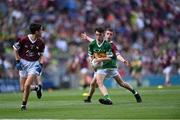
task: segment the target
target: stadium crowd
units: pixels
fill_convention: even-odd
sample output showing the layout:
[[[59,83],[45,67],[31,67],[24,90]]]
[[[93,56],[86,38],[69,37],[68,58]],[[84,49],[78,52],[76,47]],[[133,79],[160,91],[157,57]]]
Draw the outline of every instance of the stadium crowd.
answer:
[[[44,26],[44,31],[42,35],[46,44],[45,52],[46,62],[43,75],[43,79],[50,79],[56,81],[59,85],[62,79],[66,82],[66,75],[71,76],[76,87],[78,85],[78,81],[74,81],[78,79],[79,71],[82,66],[82,59],[78,56],[85,51],[87,51],[88,42],[81,40],[81,33],[85,32],[90,36],[94,38],[93,30],[97,26],[110,26],[116,32],[114,40],[120,51],[124,57],[131,61],[140,56],[141,68],[141,75],[159,74],[163,74],[163,69],[168,66],[172,66],[171,74],[180,74],[180,18],[180,1],[176,0],[1,0],[0,4],[0,79],[14,79],[18,78],[18,75],[14,65],[15,61],[12,51],[12,46],[18,37],[28,34],[28,27],[29,23],[36,22],[42,23]],[[120,71],[121,74],[126,73],[126,75],[131,75],[131,71],[121,63],[119,63]],[[134,54],[136,50],[138,54]]]

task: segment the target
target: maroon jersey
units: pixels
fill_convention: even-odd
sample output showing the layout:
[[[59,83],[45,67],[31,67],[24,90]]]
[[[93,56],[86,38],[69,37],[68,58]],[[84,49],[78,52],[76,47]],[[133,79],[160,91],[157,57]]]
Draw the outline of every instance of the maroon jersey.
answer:
[[[116,46],[113,42],[113,41],[110,42],[111,46],[112,52],[115,57],[120,54]]]
[[[79,58],[80,67],[83,68],[88,68],[88,64],[87,57],[88,57],[87,53],[83,52],[84,53],[80,53]]]
[[[161,57],[161,64],[163,68],[165,68],[171,65],[171,56],[167,55],[165,55]]]
[[[14,44],[13,48],[14,47],[16,50],[17,48],[18,53],[21,58],[26,60],[29,61],[35,61],[39,60],[40,56],[43,54],[45,46],[44,42],[40,39],[38,39],[35,41],[31,41],[27,35],[26,37],[24,37],[20,38],[18,42]]]

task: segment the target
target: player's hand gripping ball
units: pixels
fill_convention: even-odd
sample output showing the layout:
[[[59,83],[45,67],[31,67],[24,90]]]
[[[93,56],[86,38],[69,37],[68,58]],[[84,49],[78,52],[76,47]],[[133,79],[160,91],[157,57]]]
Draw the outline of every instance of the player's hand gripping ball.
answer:
[[[105,58],[106,57],[106,53],[94,53],[94,57],[97,58]]]
[[[96,59],[93,59],[91,62],[92,66],[95,68],[101,67],[103,64],[102,62],[97,62]]]

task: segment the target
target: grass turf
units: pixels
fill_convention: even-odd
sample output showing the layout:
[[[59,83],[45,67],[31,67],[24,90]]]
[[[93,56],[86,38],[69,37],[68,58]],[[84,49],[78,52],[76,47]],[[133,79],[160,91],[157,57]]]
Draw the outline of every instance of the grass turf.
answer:
[[[103,105],[98,102],[98,100],[101,96],[99,91],[97,90],[95,94],[92,99],[92,103],[84,103],[82,99],[86,98],[82,96],[83,92],[87,92],[88,91],[76,90],[61,90],[49,92],[44,92],[41,100],[37,99],[35,92],[31,93],[28,104],[28,111],[20,111],[21,99],[22,93],[0,93],[0,119],[5,118],[9,119],[12,118],[21,119],[19,118],[30,119],[126,119],[150,119],[148,118],[155,119],[180,119],[180,86],[175,86],[173,87],[166,87],[159,89],[156,87],[141,88],[138,90],[141,94],[143,101],[142,103],[136,103],[134,96],[131,93],[124,89],[118,88],[120,89],[109,89],[109,92],[114,104],[110,106]]]

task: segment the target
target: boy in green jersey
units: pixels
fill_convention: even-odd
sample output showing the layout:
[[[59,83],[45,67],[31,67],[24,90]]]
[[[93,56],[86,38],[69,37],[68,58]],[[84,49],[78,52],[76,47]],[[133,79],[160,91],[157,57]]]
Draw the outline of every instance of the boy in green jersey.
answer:
[[[106,78],[114,78],[119,85],[127,89],[134,94],[135,97],[137,102],[142,102],[142,100],[138,92],[134,90],[134,88],[129,84],[124,81],[123,80],[119,74],[116,66],[116,62],[117,58],[118,60],[123,62],[123,63],[129,67],[130,67],[130,63],[122,57],[117,49],[115,44],[114,44],[112,40],[113,36],[113,30],[109,28],[107,29],[106,30],[105,34],[105,38],[111,45],[111,47],[113,54],[111,61],[112,64],[110,66],[106,66],[109,68],[105,70],[104,71],[106,75]],[[86,97],[88,98],[83,101],[87,102],[91,102],[91,99],[96,87],[96,74],[95,74],[93,79],[90,85],[89,95]],[[91,42],[95,41],[95,40],[91,38],[84,33],[82,35],[82,39],[83,39],[87,40]],[[98,100],[103,104],[106,104],[105,98],[101,99]]]
[[[103,103],[110,105],[112,104],[112,102],[110,98],[107,90],[103,83],[104,80],[107,75],[106,70],[109,68],[116,68],[116,62],[112,60],[113,54],[112,55],[111,45],[105,40],[104,39],[104,29],[102,28],[96,28],[95,30],[96,40],[95,40],[89,44],[88,49],[88,55],[90,56],[90,60],[92,61],[99,62],[97,63],[101,62],[102,64],[101,66],[97,67],[96,74],[96,81],[101,93],[102,93],[104,97],[103,101],[106,101]]]

